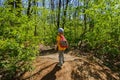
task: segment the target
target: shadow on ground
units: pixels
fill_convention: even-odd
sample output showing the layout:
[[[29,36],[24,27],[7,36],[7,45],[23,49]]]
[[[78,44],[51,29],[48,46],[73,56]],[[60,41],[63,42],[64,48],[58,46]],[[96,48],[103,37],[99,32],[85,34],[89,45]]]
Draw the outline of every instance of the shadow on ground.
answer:
[[[57,66],[57,63],[53,70],[44,76],[41,80],[56,80],[56,75],[55,75],[57,71],[59,71],[61,68]]]

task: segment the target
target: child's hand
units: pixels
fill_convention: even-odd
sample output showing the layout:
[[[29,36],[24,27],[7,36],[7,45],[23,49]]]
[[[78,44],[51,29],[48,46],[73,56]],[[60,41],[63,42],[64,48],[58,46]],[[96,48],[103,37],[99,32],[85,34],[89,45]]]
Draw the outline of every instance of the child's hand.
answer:
[[[54,49],[57,50],[57,45],[55,45]]]

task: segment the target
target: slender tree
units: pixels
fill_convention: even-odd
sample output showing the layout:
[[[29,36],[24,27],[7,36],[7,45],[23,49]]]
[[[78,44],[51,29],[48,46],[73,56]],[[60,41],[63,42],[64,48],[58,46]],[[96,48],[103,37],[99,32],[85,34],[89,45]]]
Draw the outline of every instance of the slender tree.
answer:
[[[6,0],[7,6],[9,9],[10,7],[9,11],[12,12],[13,12],[15,2],[14,4],[14,0],[8,0],[7,2]]]
[[[51,5],[51,16],[50,14],[51,18],[50,19],[51,23],[54,23],[54,18],[55,16],[53,12],[54,12],[54,0],[52,0],[50,1]]]
[[[2,1],[0,0],[0,6],[2,6]]]
[[[83,14],[84,12],[83,18],[84,16],[83,25],[84,25],[83,29],[83,33],[81,34],[82,38],[86,32],[87,28],[87,14],[85,13],[88,5],[88,0],[84,0],[83,4],[84,2],[83,9]]]
[[[8,2],[7,0],[8,7],[11,9],[9,10],[10,12],[17,11],[14,13],[18,16],[21,16],[22,14],[22,1],[20,0],[9,0]]]
[[[62,26],[64,29],[65,22],[66,24],[66,19],[67,11],[69,0],[66,0],[66,5],[64,10],[63,21]],[[63,7],[64,7],[64,6],[63,5]]]
[[[58,8],[58,12],[57,21],[57,26],[59,29],[60,25],[60,19],[61,7],[61,0],[59,0]]]
[[[28,0],[28,3],[27,14],[29,18],[31,14],[31,11],[30,10],[32,5],[31,4],[31,0]]]
[[[54,11],[54,0],[49,1],[51,2],[51,10]]]
[[[14,5],[16,6],[14,6],[17,12],[16,14],[17,16],[21,16],[22,14],[22,0],[13,0],[15,1]]]
[[[37,16],[37,9],[36,9],[38,5],[37,0],[34,0],[33,2],[35,9],[34,9],[35,21],[35,26],[34,30],[35,28],[34,32],[34,36],[37,36],[37,18],[36,20]]]
[[[86,31],[87,27],[87,16],[85,12],[87,8],[87,2],[88,1],[84,0],[84,7],[83,11],[84,15],[84,31]]]
[[[42,0],[42,4],[44,8],[45,6],[45,0]]]

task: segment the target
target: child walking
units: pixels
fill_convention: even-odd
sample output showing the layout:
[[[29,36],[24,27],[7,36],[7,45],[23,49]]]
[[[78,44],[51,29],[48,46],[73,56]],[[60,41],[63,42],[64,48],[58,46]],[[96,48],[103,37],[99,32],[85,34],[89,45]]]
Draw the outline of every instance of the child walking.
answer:
[[[67,40],[65,39],[64,34],[64,29],[63,28],[59,28],[58,30],[58,34],[56,39],[57,41],[57,42],[56,46],[57,44],[56,48],[58,48],[58,49],[59,57],[58,55],[59,61],[58,66],[62,66],[62,65],[64,62],[64,52],[68,46]]]

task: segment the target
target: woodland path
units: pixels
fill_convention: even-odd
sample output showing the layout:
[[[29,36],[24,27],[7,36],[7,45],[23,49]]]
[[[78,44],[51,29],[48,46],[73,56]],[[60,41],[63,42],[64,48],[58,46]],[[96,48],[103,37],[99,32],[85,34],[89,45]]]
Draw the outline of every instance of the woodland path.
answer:
[[[105,66],[98,60],[97,61],[91,57],[88,58],[87,56],[83,56],[77,57],[70,54],[74,52],[68,52],[68,53],[64,55],[65,59],[65,61],[62,67],[61,68],[57,66],[58,62],[58,55],[57,53],[46,55],[41,56],[37,57],[35,61],[33,62],[34,70],[32,71],[27,72],[22,76],[22,80],[120,80],[120,76],[116,73],[112,72],[109,68]]]

